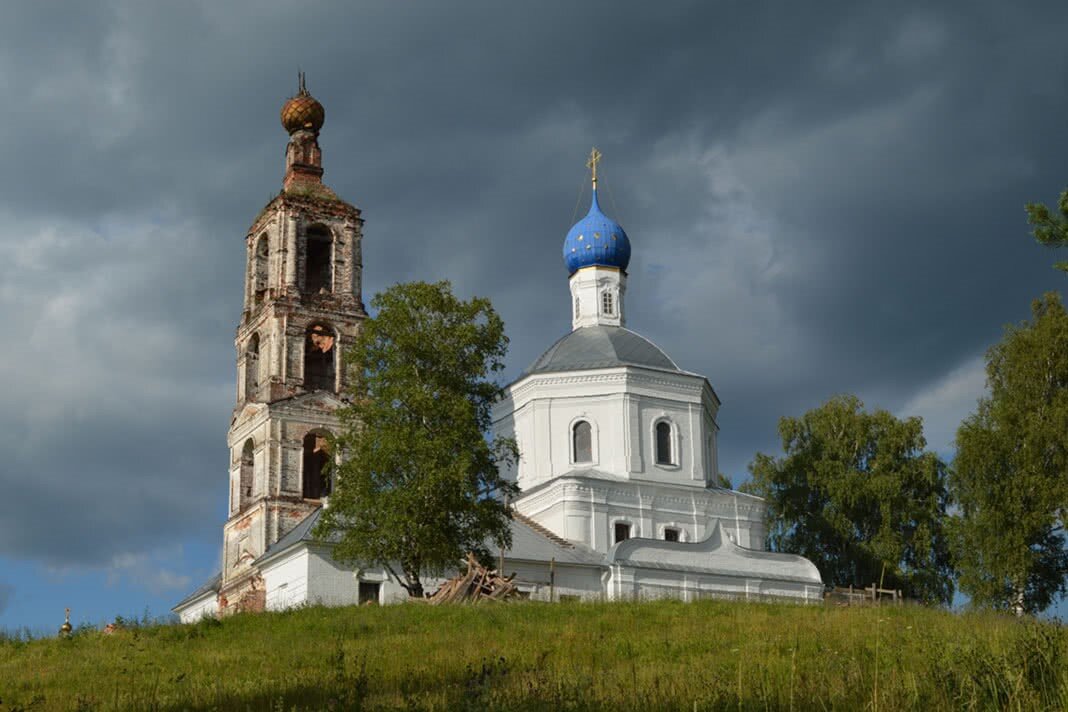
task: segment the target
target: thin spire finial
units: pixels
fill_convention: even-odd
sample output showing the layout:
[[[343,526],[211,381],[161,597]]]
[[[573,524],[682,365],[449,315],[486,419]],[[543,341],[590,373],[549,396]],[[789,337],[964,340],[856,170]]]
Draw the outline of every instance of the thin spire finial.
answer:
[[[592,175],[592,182],[594,189],[596,189],[597,181],[597,168],[598,164],[602,158],[601,152],[595,147],[593,147],[586,165],[591,169]]]
[[[60,636],[67,638],[71,636],[73,628],[70,621],[70,609],[68,606],[65,610],[65,621],[60,628]]]
[[[304,95],[308,94],[305,83],[305,72],[298,70],[298,95]]]

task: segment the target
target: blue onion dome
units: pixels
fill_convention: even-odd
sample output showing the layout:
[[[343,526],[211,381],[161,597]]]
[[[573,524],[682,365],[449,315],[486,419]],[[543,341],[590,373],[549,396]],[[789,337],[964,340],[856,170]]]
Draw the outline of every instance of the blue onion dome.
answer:
[[[594,181],[591,205],[588,213],[569,230],[563,246],[563,256],[570,275],[582,268],[590,266],[604,266],[615,267],[625,272],[630,261],[631,249],[628,237],[620,225],[602,212],[598,203],[596,183]]]

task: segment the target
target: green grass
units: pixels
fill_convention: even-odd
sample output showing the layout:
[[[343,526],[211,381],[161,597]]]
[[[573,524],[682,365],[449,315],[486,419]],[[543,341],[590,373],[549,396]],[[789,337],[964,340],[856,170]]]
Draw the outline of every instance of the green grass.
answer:
[[[146,626],[108,636],[88,630],[69,639],[8,640],[0,642],[0,710],[185,710],[428,709],[451,710],[597,709],[758,710],[1068,710],[1068,627],[995,615],[959,615],[916,607],[842,608],[706,601],[692,604],[669,602],[547,605],[534,603],[445,607],[417,605],[331,609],[311,608],[276,614],[244,615],[187,626]]]

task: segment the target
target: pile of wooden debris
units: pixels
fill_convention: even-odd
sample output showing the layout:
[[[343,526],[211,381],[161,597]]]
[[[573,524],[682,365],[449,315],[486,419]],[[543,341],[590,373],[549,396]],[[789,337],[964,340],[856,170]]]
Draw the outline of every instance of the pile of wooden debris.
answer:
[[[519,597],[519,589],[511,582],[515,574],[506,577],[496,570],[487,569],[477,562],[473,554],[468,554],[467,563],[467,572],[445,582],[428,598],[428,602],[435,605],[445,603],[474,603],[482,601],[498,601]]]

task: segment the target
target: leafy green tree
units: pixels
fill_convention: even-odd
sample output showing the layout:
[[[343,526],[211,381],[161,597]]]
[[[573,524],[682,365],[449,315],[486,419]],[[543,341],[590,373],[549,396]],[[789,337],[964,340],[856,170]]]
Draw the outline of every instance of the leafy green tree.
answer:
[[[953,527],[953,547],[960,574],[960,587],[977,605],[1014,610],[1019,613],[1043,611],[1068,590],[1068,553],[1065,536],[1065,522],[1068,505],[1068,317],[1057,293],[1048,293],[1032,304],[1032,320],[1007,328],[1003,340],[987,352],[987,384],[990,393],[979,401],[977,411],[962,423],[957,434],[957,452],[950,481],[952,494],[960,510]]]
[[[866,413],[862,402],[851,394],[836,397],[799,417],[782,417],[778,425],[785,456],[776,458],[759,452],[749,467],[752,479],[745,490],[765,498],[769,506],[769,545],[772,549],[800,554],[812,560],[826,583],[867,586],[875,582],[929,602],[949,603],[953,592],[951,559],[943,526],[948,502],[945,464],[926,448],[921,419],[914,416],[901,421],[885,410]]]
[[[1025,208],[1028,216],[1028,221],[1032,226],[1032,234],[1042,244],[1049,247],[1061,247],[1068,246],[1068,188],[1061,193],[1057,208],[1060,215],[1055,215],[1046,205],[1039,203],[1028,204]],[[1059,270],[1068,271],[1068,261],[1061,261],[1053,265]]]
[[[423,596],[422,576],[452,570],[467,551],[486,557],[486,540],[510,545],[509,511],[505,500],[517,492],[514,485],[500,477],[497,465],[512,462],[518,455],[514,440],[488,441],[484,435],[490,425],[490,407],[503,391],[491,376],[501,371],[508,342],[502,321],[486,298],[461,301],[452,294],[450,282],[397,284],[372,299],[378,315],[364,322],[360,334],[345,356],[351,375],[351,405],[340,411],[342,426],[338,441],[341,458],[335,488],[317,531],[319,536],[339,536],[334,555],[341,560],[386,566],[414,598]]]

